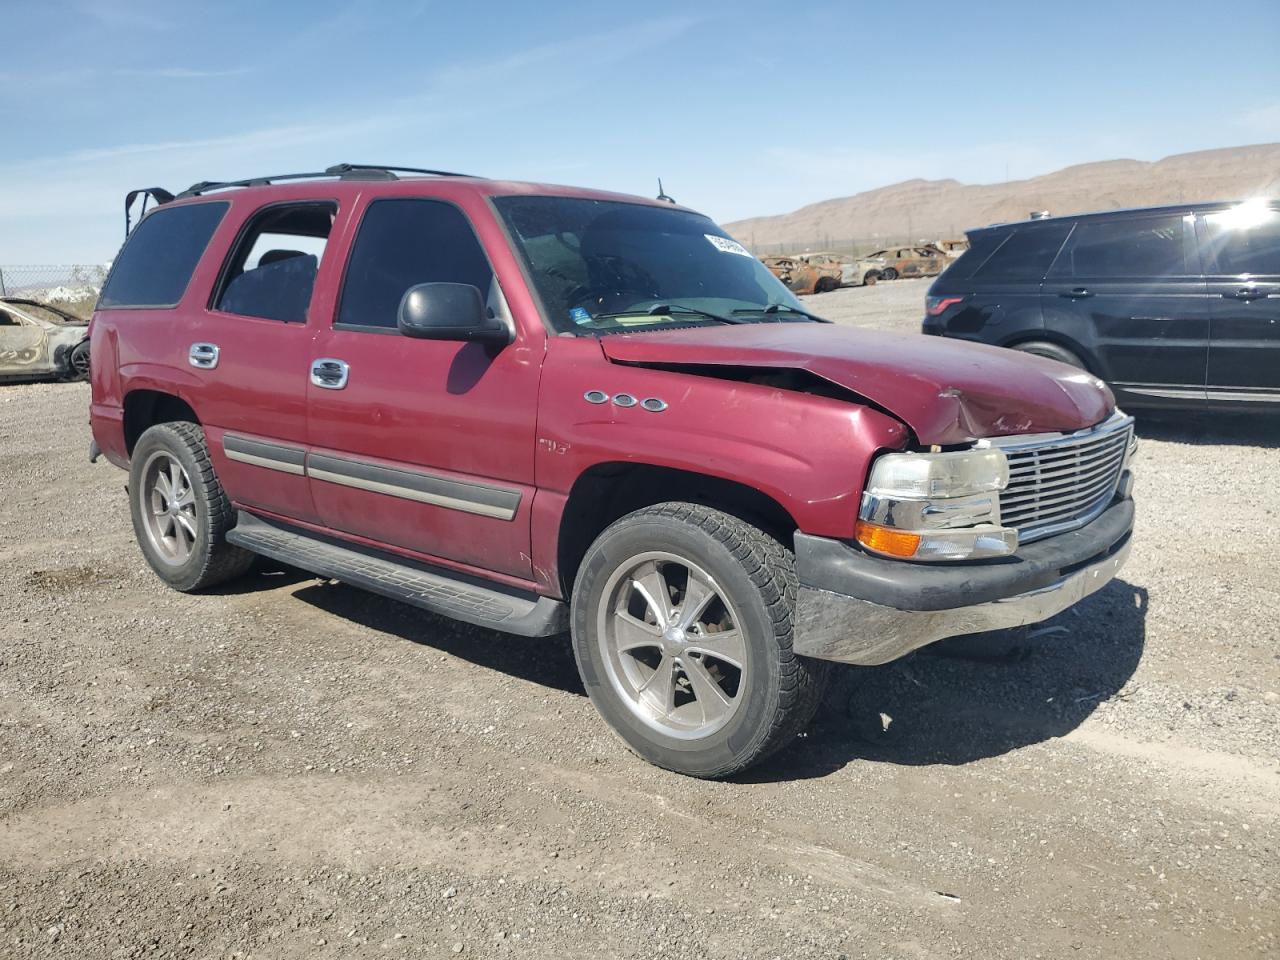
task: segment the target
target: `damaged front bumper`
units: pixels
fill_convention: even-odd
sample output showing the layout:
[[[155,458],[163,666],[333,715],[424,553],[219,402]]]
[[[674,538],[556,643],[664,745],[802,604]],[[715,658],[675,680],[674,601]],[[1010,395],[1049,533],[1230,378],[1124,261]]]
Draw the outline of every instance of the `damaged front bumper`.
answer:
[[[1013,556],[988,562],[929,565],[874,557],[845,542],[797,533],[795,546],[799,581],[794,650],[799,655],[862,665],[877,665],[895,660],[923,646],[945,638],[1031,624],[1050,618],[1105,586],[1118,572],[1129,555],[1134,514],[1133,500],[1121,498],[1085,527],[1024,546]]]

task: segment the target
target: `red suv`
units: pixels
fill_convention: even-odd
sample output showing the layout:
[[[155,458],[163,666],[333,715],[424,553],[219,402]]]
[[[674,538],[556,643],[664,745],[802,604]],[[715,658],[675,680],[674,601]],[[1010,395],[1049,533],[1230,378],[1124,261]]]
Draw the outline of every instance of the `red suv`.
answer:
[[[117,257],[91,325],[93,449],[127,470],[136,537],[150,566],[175,589],[192,592],[246,573],[257,553],[470,623],[532,637],[570,632],[583,683],[601,714],[634,750],[654,763],[694,776],[726,777],[769,755],[802,730],[816,708],[828,660],[879,665],[941,638],[1041,621],[1105,585],[1130,548],[1132,427],[1100,380],[1065,365],[992,347],[832,326],[807,312],[768,269],[706,217],[675,205],[603,192],[380,167],[341,165],[319,174],[195,185],[174,199],[162,190]]]

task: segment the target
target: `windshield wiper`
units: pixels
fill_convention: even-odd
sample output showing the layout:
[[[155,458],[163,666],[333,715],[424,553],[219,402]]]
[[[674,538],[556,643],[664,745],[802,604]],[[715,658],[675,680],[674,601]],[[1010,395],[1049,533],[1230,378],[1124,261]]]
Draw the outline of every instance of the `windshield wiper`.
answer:
[[[659,303],[652,306],[645,311],[648,316],[665,315],[672,315],[676,313],[687,313],[703,317],[726,324],[741,324],[749,322],[744,320],[717,314],[686,305],[678,304]]]
[[[757,308],[743,309],[734,310],[734,314],[760,312],[771,316],[781,311],[785,311],[803,316],[814,322],[825,323],[832,323],[833,321],[823,318],[804,310],[784,304],[774,303]]]

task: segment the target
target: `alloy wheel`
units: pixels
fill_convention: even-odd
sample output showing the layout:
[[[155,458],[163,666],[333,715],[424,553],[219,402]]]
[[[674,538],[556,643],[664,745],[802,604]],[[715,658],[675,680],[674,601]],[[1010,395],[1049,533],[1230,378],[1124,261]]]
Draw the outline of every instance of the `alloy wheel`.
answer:
[[[625,704],[644,723],[666,735],[681,739],[705,738],[723,727],[740,707],[748,687],[750,666],[746,638],[731,600],[707,572],[689,560],[668,553],[652,552],[635,556],[619,566],[605,586],[597,620],[597,634],[610,682]]]
[[[195,546],[198,534],[195,493],[188,475],[181,463],[165,451],[155,451],[144,466],[141,499],[143,522],[149,539],[158,556],[166,563],[179,567],[188,561]]]

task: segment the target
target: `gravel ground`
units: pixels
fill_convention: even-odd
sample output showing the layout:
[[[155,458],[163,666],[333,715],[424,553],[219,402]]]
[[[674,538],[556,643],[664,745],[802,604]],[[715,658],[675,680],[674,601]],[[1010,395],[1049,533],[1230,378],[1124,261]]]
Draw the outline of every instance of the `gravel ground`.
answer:
[[[1140,516],[1134,555],[1119,579],[1001,663],[922,652],[884,668],[841,668],[809,736],[738,783],[703,783],[653,769],[621,749],[584,698],[565,641],[516,639],[434,618],[346,587],[270,569],[216,593],[188,597],[165,589],[144,565],[133,540],[120,471],[87,463],[86,386],[54,383],[0,388],[0,957],[478,957],[1225,958],[1276,956],[1280,944],[1280,579],[1277,574],[1279,432],[1264,421],[1142,423],[1138,463]],[[811,298],[817,310],[842,322],[916,329],[925,283],[902,281]]]

